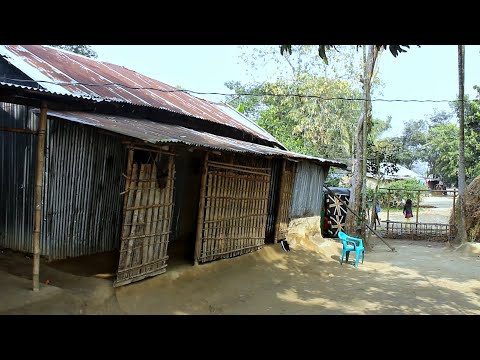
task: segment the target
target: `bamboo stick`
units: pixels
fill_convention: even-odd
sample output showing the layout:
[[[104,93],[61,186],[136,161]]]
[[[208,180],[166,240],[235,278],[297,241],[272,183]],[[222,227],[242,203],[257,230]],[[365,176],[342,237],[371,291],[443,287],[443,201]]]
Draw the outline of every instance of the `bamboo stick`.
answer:
[[[160,248],[161,234],[158,234],[159,230],[160,212],[160,208],[156,206],[153,210],[153,216],[152,221],[153,233],[155,234],[154,239],[154,244],[151,251],[152,253],[150,259],[158,259],[162,257],[160,252]],[[161,197],[161,192],[158,186],[154,189],[154,195],[155,193],[154,200],[155,204],[159,204]],[[155,170],[158,172],[158,168]]]
[[[263,201],[263,205],[261,209],[259,211],[260,214],[265,214],[261,218],[261,229],[263,237],[262,246],[265,245],[267,218],[268,220],[268,201],[270,189],[271,174],[268,174],[267,177],[269,179],[268,184],[266,182],[264,185],[263,192],[264,196]],[[283,218],[283,223],[285,223],[285,218]]]
[[[132,249],[134,245],[134,240],[130,239],[128,242],[126,257],[125,267],[128,268],[132,265],[133,258]],[[130,228],[130,234],[136,235],[136,228],[138,223],[139,209],[133,211],[133,217],[132,221],[133,225]],[[136,192],[135,197],[135,206],[139,206],[141,201],[142,193],[140,183],[138,187],[139,188]],[[145,168],[144,164],[140,164],[140,171],[139,178],[140,180],[144,179],[145,173]]]
[[[158,255],[160,258],[166,256],[166,247],[164,231],[165,224],[167,213],[167,209],[164,205],[159,208],[159,216],[158,218],[159,222],[157,228],[157,232],[159,235],[159,251]],[[167,197],[167,192],[168,190],[166,185],[162,190],[158,183],[157,185],[160,191],[160,200],[159,204],[165,204]],[[158,163],[162,168],[164,167],[163,163],[168,160],[165,157],[170,156],[162,153],[157,154]],[[157,169],[157,171],[161,172],[161,169]]]
[[[387,230],[388,228],[389,215],[390,201],[390,189],[388,189],[387,196]]]
[[[205,226],[204,235],[202,239],[202,245],[201,250],[203,254],[210,256],[209,251],[209,240],[212,236],[212,227],[209,222],[208,225],[205,221]],[[212,203],[213,205],[213,198],[208,198],[210,199],[206,199],[205,214],[205,219],[215,221],[212,217],[213,213]],[[207,195],[213,195],[213,185],[215,174],[214,172],[209,172],[207,180]]]
[[[419,209],[420,205],[420,190],[418,190],[417,193],[417,200],[416,217],[416,224],[418,224]]]
[[[227,183],[224,177],[219,178],[220,183],[219,188],[220,186],[220,192],[218,197],[219,201],[219,224],[224,223],[225,215],[225,205],[228,200],[226,199],[227,191],[226,187]],[[216,250],[216,254],[224,251],[226,230],[226,226],[222,226],[218,233],[218,244]]]
[[[279,182],[277,195],[276,202],[274,209],[275,228],[274,233],[274,243],[277,243],[279,239],[280,223],[281,219],[282,197],[285,193],[283,188],[283,184],[285,180],[285,175],[286,161],[284,158],[282,161],[282,165],[281,169]]]
[[[156,148],[151,148],[138,146],[134,145],[135,146],[128,146],[129,149],[141,150],[142,151],[151,152],[168,155],[172,155],[174,156],[177,154],[163,150]]]
[[[203,228],[205,200],[206,189],[208,170],[208,153],[205,153],[203,160],[202,176],[201,177],[200,192],[199,205],[197,219],[197,224],[195,245],[194,260],[194,264],[197,265],[200,258],[200,254],[202,242],[202,238]]]
[[[456,222],[455,209],[456,193],[456,190],[454,190],[453,199],[453,215],[454,213],[453,218],[453,225],[456,226]]]
[[[250,166],[240,165],[236,163],[231,162],[229,163],[214,161],[209,161],[210,167],[228,168],[232,170],[244,171],[241,169],[260,170],[269,170],[268,166],[264,168],[259,168],[254,166]]]
[[[38,135],[38,132],[33,130],[16,128],[2,127],[0,127],[0,131],[8,132],[21,133],[36,135]],[[41,117],[41,112],[40,115]]]
[[[259,218],[256,216],[258,212],[258,207],[259,205],[257,200],[250,201],[251,205],[251,212],[255,215],[251,220],[252,228],[251,226],[252,231],[250,236],[249,237],[252,244],[253,245],[257,245],[258,243],[258,239],[254,239],[258,236],[259,236],[258,229]],[[253,187],[253,189],[252,194],[254,198],[258,197],[258,195],[261,189],[261,185]]]
[[[245,243],[245,234],[247,225],[245,221],[245,211],[247,210],[248,202],[248,192],[245,190],[247,186],[246,176],[243,172],[239,172],[236,179],[234,179],[233,188],[235,195],[232,217],[233,217],[232,226],[232,235],[230,243],[230,251],[228,255],[230,257],[236,254],[235,250],[242,247]]]
[[[40,290],[39,269],[40,271],[40,236],[42,216],[42,201],[43,181],[45,154],[45,134],[47,126],[47,105],[42,102],[39,123],[37,143],[37,152],[35,174],[34,212],[33,226],[34,228],[32,239],[33,264],[32,265],[32,287],[35,292]]]
[[[132,183],[132,179],[133,162],[134,152],[133,148],[128,150],[127,161],[127,174],[125,184],[125,192],[120,194],[126,194],[128,195],[124,196],[123,211],[123,217],[125,220],[125,215],[126,215],[128,199],[130,192],[130,187]]]
[[[242,169],[237,169],[236,165],[232,167],[230,166],[224,166],[216,165],[213,167],[229,170],[240,171],[243,173],[247,174],[260,175],[264,175],[265,173],[257,171],[248,170]],[[251,168],[254,169],[258,169],[256,168]]]
[[[212,188],[211,197],[212,195],[211,203],[210,216],[214,223],[218,223],[219,219],[218,218],[218,214],[217,203],[218,205],[217,197],[219,190],[219,178],[216,174],[212,174]],[[211,235],[211,239],[207,240],[207,253],[210,254],[209,259],[212,260],[214,259],[215,245],[215,241],[217,234],[217,228],[210,226]]]
[[[145,208],[147,205],[149,193],[148,187],[148,183],[144,183],[146,189],[142,189],[141,196],[141,202],[142,207],[138,211],[138,221],[135,227],[135,234],[144,235],[145,233],[145,218],[146,210]],[[138,239],[145,239],[143,238],[137,238],[133,239],[134,245],[132,253],[133,261],[132,259],[132,264],[136,265],[142,263],[142,257],[143,241]],[[144,164],[145,172],[144,179],[149,179],[151,175],[151,165],[148,164]],[[135,275],[139,275],[143,270],[137,268],[136,270],[132,271]]]
[[[227,223],[228,228],[230,236],[229,236],[227,244],[226,253],[221,257],[226,258],[231,257],[232,252],[234,248],[234,243],[240,232],[241,228],[240,229],[241,223],[239,216],[242,210],[241,200],[237,200],[240,196],[241,192],[240,190],[242,182],[242,175],[232,168],[233,169],[225,171],[225,175],[230,175],[227,178],[232,196],[232,200],[230,203],[230,207],[228,217],[229,219]]]
[[[175,165],[174,156],[170,155],[168,160],[169,162],[169,172],[167,181],[167,185],[169,189],[168,195],[169,195],[167,201],[171,204],[167,211],[166,226],[166,231],[167,233],[165,254],[168,254],[168,246],[170,239],[171,226],[173,214],[173,206],[174,198],[173,200],[174,190],[174,182],[176,169],[175,171]]]
[[[247,246],[239,250],[242,250],[240,251],[249,250],[253,248],[255,248],[258,246],[254,244],[254,245]],[[232,252],[227,252],[225,253],[221,253],[217,255],[228,255]]]
[[[142,263],[137,265],[131,266],[130,268],[119,271],[119,273],[127,272],[131,270],[137,270],[146,265],[150,265],[157,264],[166,260],[168,260],[168,256],[166,256],[150,262],[149,262],[145,264]]]
[[[250,221],[251,226],[250,227],[251,230],[248,237],[251,245],[257,245],[257,241],[256,237],[259,236],[258,231],[258,225],[259,219],[257,215],[258,211],[258,200],[251,200],[249,205],[250,213],[253,215]],[[257,198],[259,193],[261,189],[262,184],[257,185],[259,186],[254,186],[249,192],[253,198]],[[256,183],[257,180],[257,175],[253,175]],[[251,185],[254,182],[250,182]]]
[[[226,173],[219,173],[219,176],[222,176],[228,178],[234,178],[239,176],[242,174],[251,174],[251,172],[247,172],[238,169],[236,170],[232,168],[224,169],[226,170],[232,170]],[[255,178],[248,178],[247,181],[261,183],[266,182]],[[262,172],[263,173],[255,173],[251,175],[260,175],[264,176],[266,174]],[[232,172],[233,170],[233,174]]]
[[[151,206],[154,204],[155,196],[155,190],[154,185],[156,181],[157,170],[155,164],[151,164],[151,170],[150,183],[148,183],[148,192],[147,203],[146,216],[143,223],[145,228],[144,233],[146,238],[144,241],[142,253],[142,263],[147,264],[150,260],[149,255],[149,250],[154,242],[153,237],[150,233],[156,233],[152,229],[151,221],[152,223],[153,210]],[[151,270],[146,264],[145,266],[145,273]]]
[[[269,190],[270,186],[269,185],[270,181],[269,180],[268,187],[266,183],[263,189],[263,193],[264,197],[262,202],[262,206],[259,211],[260,215],[262,213],[268,213],[268,202]],[[264,215],[261,218],[261,223],[260,221],[261,227],[261,233],[263,237],[262,246],[265,245],[266,231],[266,225],[267,217],[268,216]],[[270,180],[270,176],[267,175],[267,176]]]
[[[125,210],[124,221],[122,232],[121,239],[126,239],[130,234],[131,230],[131,226],[134,224],[132,220],[133,211],[129,210]],[[128,242],[122,240],[120,248],[119,269],[120,270],[126,267],[126,258],[128,246]],[[136,163],[131,164],[132,170],[132,177],[130,183],[136,185],[136,181],[138,176],[138,167]],[[135,192],[129,192],[126,197],[127,198],[126,203],[127,207],[133,203],[135,198]]]
[[[241,235],[244,240],[243,247],[248,248],[254,244],[254,236],[253,221],[250,220],[253,214],[252,211],[253,204],[249,201],[242,201],[240,220],[242,227],[242,231]],[[242,195],[243,194],[251,195],[251,191],[250,187],[253,182],[249,180],[251,176],[244,173],[242,186],[240,191]]]

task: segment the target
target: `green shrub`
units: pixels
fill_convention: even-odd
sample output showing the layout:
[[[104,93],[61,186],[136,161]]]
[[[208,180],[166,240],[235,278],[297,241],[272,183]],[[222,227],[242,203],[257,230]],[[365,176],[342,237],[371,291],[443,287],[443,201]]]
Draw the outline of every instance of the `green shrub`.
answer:
[[[429,190],[428,187],[413,179],[406,180],[400,180],[392,182],[388,184],[388,189],[390,189],[390,206],[399,208],[402,207],[406,200],[410,198],[415,206],[416,206],[418,192],[414,190]],[[420,194],[420,201],[422,201],[423,197],[429,193],[421,191]],[[386,200],[388,191],[383,189],[384,193],[384,203],[386,206]]]

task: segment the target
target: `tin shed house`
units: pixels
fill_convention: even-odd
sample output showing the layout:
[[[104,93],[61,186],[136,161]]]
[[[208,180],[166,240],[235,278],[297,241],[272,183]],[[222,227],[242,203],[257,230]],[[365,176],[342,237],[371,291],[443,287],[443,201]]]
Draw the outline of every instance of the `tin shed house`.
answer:
[[[345,168],[341,162],[290,152],[272,136],[229,106],[200,99],[160,82],[120,66],[99,61],[46,46],[9,46],[0,46],[0,186],[0,246],[44,256],[52,260],[118,250],[119,256],[116,287],[163,273],[172,258],[196,264],[240,255],[259,249],[267,243],[285,239],[289,218],[320,213],[323,180],[330,166]]]

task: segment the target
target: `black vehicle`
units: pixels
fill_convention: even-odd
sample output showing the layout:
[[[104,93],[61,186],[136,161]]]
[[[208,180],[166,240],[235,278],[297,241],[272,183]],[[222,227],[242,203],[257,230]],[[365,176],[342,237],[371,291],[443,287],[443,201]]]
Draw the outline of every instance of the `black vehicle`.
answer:
[[[322,236],[327,237],[337,237],[340,230],[344,229],[347,211],[345,204],[348,206],[350,194],[350,189],[338,187],[329,187],[332,193],[328,193],[324,188],[323,195],[323,205],[321,217],[322,227]]]

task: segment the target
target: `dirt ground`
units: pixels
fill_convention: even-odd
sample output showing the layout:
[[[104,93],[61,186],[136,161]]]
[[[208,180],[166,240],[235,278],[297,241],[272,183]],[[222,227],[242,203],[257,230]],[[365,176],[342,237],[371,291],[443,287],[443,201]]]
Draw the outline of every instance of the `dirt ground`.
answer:
[[[31,260],[20,254],[4,251],[0,255],[0,286],[2,295],[0,314],[233,314],[464,314],[480,314],[480,255],[447,249],[443,243],[420,241],[394,240],[390,241],[398,251],[393,253],[380,240],[373,240],[374,248],[365,255],[365,262],[355,269],[352,262],[339,264],[340,244],[332,239],[313,238],[310,244],[291,244],[291,252],[284,252],[279,244],[266,246],[257,252],[235,258],[204,264],[197,267],[185,265],[170,268],[165,274],[126,286],[114,289],[112,279],[102,279],[81,271],[75,271],[76,267],[86,268],[79,260],[66,266],[41,264],[41,281],[50,280],[50,285],[44,285],[39,293],[31,292]],[[99,263],[100,255],[93,261],[89,259],[87,268],[94,270],[92,263]]]
[[[194,266],[173,262],[162,275],[118,288],[113,288],[113,277],[108,276],[116,267],[118,254],[108,253],[42,264],[40,269],[41,291],[35,293],[31,289],[32,259],[22,254],[6,250],[0,251],[0,314],[222,314],[466,314],[480,314],[480,244],[470,244],[456,250],[447,247],[446,243],[407,240],[388,240],[397,251],[393,252],[377,238],[372,238],[373,249],[366,253],[365,262],[355,269],[352,257],[349,263],[340,265],[341,246],[337,239],[323,239],[319,234],[320,218],[315,217],[292,221],[288,239],[292,251],[284,252],[279,244],[271,244],[256,252],[230,259]],[[424,222],[447,222],[451,209],[452,197],[426,198],[423,204],[432,207],[420,208],[419,219]],[[390,219],[403,220],[403,214],[391,213]]]

